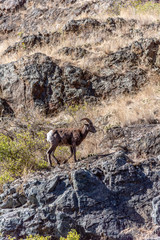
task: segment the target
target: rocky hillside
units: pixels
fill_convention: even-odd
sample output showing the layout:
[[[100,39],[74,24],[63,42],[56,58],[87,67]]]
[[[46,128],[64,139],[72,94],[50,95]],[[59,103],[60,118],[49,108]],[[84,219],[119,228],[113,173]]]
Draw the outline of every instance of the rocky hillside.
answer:
[[[87,102],[97,103],[103,99],[109,99],[122,94],[132,94],[138,91],[143,86],[149,82],[152,75],[156,78],[159,74],[160,64],[160,44],[159,35],[160,23],[158,19],[153,22],[144,21],[137,19],[125,19],[121,17],[107,17],[107,14],[103,14],[105,9],[109,11],[114,2],[110,1],[106,2],[90,1],[86,2],[72,1],[16,1],[6,0],[1,2],[0,6],[1,12],[1,21],[0,38],[2,46],[0,50],[1,55],[0,76],[1,113],[6,114],[18,114],[26,108],[36,109],[46,114],[52,114],[63,109],[66,104],[71,104]],[[99,13],[103,8],[103,13]]]
[[[139,1],[135,5],[135,1],[105,0],[0,0],[0,142],[0,202],[0,240],[8,240],[8,235],[20,239],[24,239],[28,236],[38,234],[57,240],[62,236],[66,237],[67,233],[72,229],[76,229],[81,236],[81,240],[156,240],[160,239],[160,144],[160,24],[159,16],[160,12],[159,1]],[[67,164],[31,173],[34,169],[33,158],[45,163],[46,157],[44,153],[48,146],[44,138],[44,134],[53,127],[70,127],[78,123],[83,116],[91,118],[98,132],[94,135],[89,135],[77,152],[79,159],[77,163],[70,161]],[[31,155],[32,165],[28,163],[26,155],[21,165],[18,149],[13,146],[22,145],[19,139],[23,139],[24,148],[29,143],[28,148]],[[10,174],[9,167],[14,169],[10,177],[18,179],[12,182],[8,176],[4,179],[6,172]],[[24,165],[23,176],[19,177],[22,172],[12,166]],[[67,149],[60,149],[64,159],[66,157]],[[10,146],[7,157],[5,149]],[[14,156],[11,165],[10,156]],[[5,183],[1,190],[1,182]],[[4,136],[7,143],[3,143]],[[43,154],[41,150],[43,145]]]
[[[61,67],[49,57],[41,53],[36,53],[30,56],[23,57],[14,62],[0,65],[1,87],[2,96],[7,102],[10,106],[7,111],[11,112],[11,108],[16,113],[20,110],[21,106],[37,108],[46,113],[52,113],[56,110],[61,109],[65,104],[80,103],[85,101],[90,102],[96,102],[101,99],[105,99],[119,94],[134,93],[140,89],[149,80],[148,75],[152,70],[158,73],[160,66],[160,55],[159,51],[160,47],[160,41],[156,39],[144,39],[134,42],[129,46],[107,56],[102,59],[104,66],[98,70],[98,73],[94,74],[71,64]],[[72,51],[79,55],[83,54],[83,49],[74,49],[64,48],[61,52],[65,54],[72,54]]]
[[[141,163],[135,165],[129,161],[128,157],[122,150],[113,154],[107,155],[101,155],[83,160],[79,162],[74,166],[70,165],[62,166],[51,171],[40,172],[30,176],[26,180],[22,179],[3,185],[4,192],[0,196],[0,230],[3,236],[10,235],[19,239],[31,234],[50,235],[55,240],[60,238],[60,236],[66,236],[70,229],[76,229],[81,235],[81,239],[86,240],[90,239],[94,240],[115,239],[138,239],[138,237],[144,237],[141,239],[159,239],[160,233],[160,214],[159,210],[160,206],[160,198],[159,193],[160,189],[159,182],[160,181],[159,174],[160,170],[159,157],[152,157]],[[0,239],[6,239],[2,237]]]
[[[70,229],[76,229],[83,240],[104,240],[108,239],[115,240],[135,239],[154,240],[159,239],[160,233],[160,198],[159,194],[160,188],[160,128],[159,124],[151,124],[149,125],[139,125],[127,127],[117,127],[109,129],[104,137],[101,148],[105,151],[109,148],[113,152],[109,154],[100,153],[85,159],[80,159],[76,164],[71,162],[49,170],[45,170],[19,178],[15,181],[4,184],[3,191],[0,195],[0,231],[2,234],[1,240],[7,240],[6,236],[10,235],[18,239],[24,238],[29,235],[34,235],[39,234],[45,236],[52,236],[52,240],[57,240],[62,236],[66,236]],[[116,149],[112,149],[113,145]]]

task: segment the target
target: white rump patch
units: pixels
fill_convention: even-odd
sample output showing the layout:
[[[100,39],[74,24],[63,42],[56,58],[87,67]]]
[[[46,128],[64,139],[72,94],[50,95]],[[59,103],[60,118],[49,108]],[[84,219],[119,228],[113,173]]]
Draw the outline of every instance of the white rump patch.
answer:
[[[53,132],[54,134],[53,130],[50,130],[47,134],[47,141],[51,143],[53,138]]]

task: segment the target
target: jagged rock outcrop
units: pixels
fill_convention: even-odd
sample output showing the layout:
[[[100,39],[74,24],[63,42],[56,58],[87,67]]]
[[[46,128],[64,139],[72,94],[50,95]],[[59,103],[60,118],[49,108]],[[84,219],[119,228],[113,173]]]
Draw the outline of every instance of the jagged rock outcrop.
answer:
[[[3,65],[0,66],[0,77],[1,75],[0,86],[2,91],[2,95],[4,99],[8,99],[12,102],[12,106],[15,112],[22,108],[29,107],[33,109],[37,106],[41,111],[46,113],[53,112],[64,105],[64,103],[79,102],[81,98],[85,99],[91,96],[94,96],[94,90],[93,90],[90,78],[82,69],[69,65],[68,65],[62,69],[49,57],[40,53],[38,53],[28,57],[23,58],[18,61]]]
[[[39,31],[39,24],[43,32],[45,32],[48,26],[52,26],[62,24],[62,22],[66,22],[66,26],[72,22],[76,22],[78,20],[74,18],[76,18],[82,14],[92,16],[93,20],[90,18],[86,17],[91,24],[86,26],[94,26],[93,21],[99,21],[95,19],[99,13],[104,12],[107,14],[108,11],[118,14],[119,10],[119,6],[123,6],[121,5],[129,1],[115,0],[117,1],[109,0],[86,1],[76,0],[60,0],[62,1],[54,0],[51,1],[47,0],[0,0],[0,17],[1,15],[0,24],[0,40],[5,38],[4,34],[15,35],[15,33],[22,32],[26,34],[32,34]],[[100,25],[103,29],[105,25],[110,27],[108,34],[118,28],[116,27],[128,26],[128,35],[132,31],[131,35],[133,35],[133,32],[138,33],[137,29],[133,28],[135,21],[126,21],[118,17],[116,21],[112,18],[105,23]],[[82,27],[83,23],[80,16],[79,23],[79,29]],[[139,27],[137,23],[137,27],[142,34],[144,34]],[[154,28],[153,24],[146,24],[152,28]],[[157,31],[160,30],[158,26]],[[7,14],[11,12],[13,14]],[[78,25],[75,23],[72,25]],[[146,25],[144,29],[147,29]]]
[[[41,47],[42,45],[51,44],[57,44],[59,41],[61,34],[62,33],[56,32],[52,33],[48,33],[42,34],[40,33],[31,35],[23,36],[23,33],[19,33],[22,34],[21,38],[22,39],[14,44],[15,45],[10,46],[4,51],[3,56],[8,54],[18,52],[20,50],[22,50],[28,52],[32,50],[33,50],[34,47]]]
[[[84,30],[85,28],[87,29],[94,28],[92,29],[99,27],[101,24],[98,20],[94,19],[89,18],[91,19],[86,18],[88,19],[77,20],[73,20],[69,21],[68,22],[64,27],[63,30],[66,32],[74,32],[74,33]]]
[[[144,31],[159,31],[160,27],[160,22],[150,24],[146,24],[140,28],[139,28],[137,20],[132,19],[127,21],[125,19],[117,17],[118,18],[113,18],[109,17],[105,22],[99,22],[98,20],[90,18],[77,20],[70,20],[63,26],[63,30],[58,30],[54,32],[45,31],[39,32],[34,32],[30,31],[30,33],[26,33],[23,31],[18,32],[19,37],[19,41],[18,41],[11,45],[4,51],[3,55],[11,53],[22,50],[27,52],[31,51],[35,47],[50,45],[54,44],[55,46],[59,46],[66,33],[69,33],[77,35],[81,33],[85,32],[85,37],[87,40],[87,36],[92,35],[97,31],[99,36],[97,39],[97,45],[106,40],[110,36],[118,36],[117,34],[121,34],[119,36],[128,39],[134,39],[135,36],[140,36],[138,41],[142,41],[144,37]],[[13,30],[15,26],[14,22],[10,24],[5,23],[10,19],[6,18],[1,20],[1,25],[0,30],[5,32],[9,32]],[[37,10],[33,12],[39,14],[36,12],[43,11],[37,16],[35,16],[35,20],[39,15],[45,15],[44,10]],[[31,21],[31,17],[33,13],[28,17],[28,21]],[[128,29],[124,32],[123,30],[124,28]],[[118,32],[122,29],[121,33]],[[31,24],[34,24],[33,20]],[[63,48],[67,50],[67,47]],[[25,25],[25,30],[27,27]]]
[[[65,47],[61,49],[57,52],[59,53],[67,56],[72,56],[74,58],[78,59],[82,58],[88,54],[86,53],[90,53],[85,49],[80,47],[73,48],[75,47],[69,48],[71,47]]]
[[[23,6],[26,1],[27,0],[4,0],[0,1],[0,10],[5,11],[13,11],[17,10],[21,7]]]
[[[158,195],[158,196],[154,198],[152,203],[153,207],[152,216],[154,223],[160,225],[160,195]]]
[[[30,56],[19,59],[18,61],[7,64],[0,65],[0,86],[3,98],[8,101],[15,112],[16,112],[25,107],[33,109],[37,108],[44,113],[54,113],[54,111],[60,110],[65,104],[80,103],[85,101],[92,102],[97,101],[102,98],[114,97],[116,95],[127,93],[134,93],[140,89],[147,81],[147,74],[150,69],[152,69],[159,72],[159,55],[160,41],[156,39],[142,39],[142,42],[134,42],[132,45],[114,53],[109,55],[103,59],[104,63],[104,67],[99,70],[98,74],[94,74],[75,66],[68,64],[63,67],[61,67],[49,57],[41,53],[37,53]],[[85,54],[85,50],[79,49],[75,49],[75,52],[79,56]],[[144,64],[142,69],[140,64]],[[73,52],[74,50],[70,49],[69,51]],[[147,69],[144,70],[144,65]]]
[[[61,167],[61,169],[56,168],[50,172],[43,172],[32,175],[27,181],[20,180],[4,185],[4,191],[0,196],[0,231],[3,236],[10,235],[16,237],[16,239],[32,234],[51,235],[53,240],[59,239],[60,236],[65,236],[71,228],[75,228],[80,233],[83,240],[88,239],[107,239],[108,236],[111,239],[129,239],[121,232],[128,228],[136,228],[145,227],[150,229],[153,223],[160,226],[159,195],[160,187],[159,183],[160,179],[159,172],[160,170],[159,157],[150,158],[143,162],[135,165],[127,160],[127,155],[120,151],[113,154],[93,157],[83,160],[78,163],[71,169],[66,165]],[[133,239],[133,236],[130,232],[130,238]],[[85,167],[87,163],[88,167]]]
[[[132,154],[137,156],[138,158],[141,156],[155,156],[160,155],[160,128],[159,124],[147,124],[149,125],[142,124],[136,125],[128,126],[123,128],[121,127],[114,127],[107,130],[107,133],[103,140],[101,144],[101,146],[104,150],[106,146],[107,146],[111,148],[121,147],[127,152],[131,154],[131,158],[133,157]]]

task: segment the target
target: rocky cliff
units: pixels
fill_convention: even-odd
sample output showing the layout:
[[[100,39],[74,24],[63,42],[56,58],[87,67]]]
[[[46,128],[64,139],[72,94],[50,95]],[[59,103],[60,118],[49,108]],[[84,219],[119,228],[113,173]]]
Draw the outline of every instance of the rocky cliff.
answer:
[[[66,104],[85,103],[83,102],[96,103],[104,99],[109,99],[119,95],[136,93],[143,86],[149,82],[151,75],[159,75],[160,67],[160,42],[158,33],[160,28],[160,24],[158,20],[150,24],[134,19],[127,20],[119,17],[110,17],[100,18],[98,11],[108,9],[115,1],[92,1],[80,3],[79,1],[35,1],[17,1],[5,0],[0,3],[1,15],[1,20],[0,39],[3,47],[0,52],[1,56],[0,73],[0,81],[1,113],[4,108],[3,115],[10,114],[18,114],[25,108],[32,110],[37,109],[45,114],[52,114],[63,109]],[[10,107],[6,109],[5,101]],[[14,38],[10,42],[8,38]]]
[[[43,54],[39,53],[26,57],[24,57],[17,61],[6,64],[0,65],[0,82],[1,94],[4,100],[8,100],[13,111],[17,113],[25,107],[34,109],[37,108],[44,113],[49,114],[61,109],[66,104],[89,102],[97,102],[103,99],[116,96],[120,94],[132,94],[139,90],[143,85],[149,81],[148,74],[152,71],[159,73],[160,61],[160,41],[156,39],[142,39],[141,42],[136,41],[131,45],[115,53],[109,55],[103,59],[104,67],[100,69],[98,75],[69,64],[64,67],[61,67],[49,57]],[[122,73],[123,66],[127,66],[126,70]],[[143,68],[139,65],[143,65]]]
[[[158,239],[159,234],[160,216],[160,198],[159,194],[160,188],[160,160],[159,162],[160,144],[159,129],[156,124],[151,127],[143,126],[138,130],[137,127],[133,128],[115,129],[112,130],[112,138],[122,142],[122,138],[128,139],[130,150],[125,149],[105,155],[104,154],[93,156],[83,160],[79,160],[77,164],[66,164],[51,170],[39,172],[29,175],[26,179],[22,178],[10,183],[5,184],[3,188],[3,192],[0,196],[0,231],[3,236],[10,235],[19,239],[31,234],[50,235],[55,240],[67,235],[68,231],[73,228],[77,230],[81,235],[81,239],[137,239],[144,231],[146,236],[142,239]],[[146,157],[142,156],[141,161],[135,162],[134,153],[145,154]],[[137,130],[144,137],[143,141],[138,135]],[[108,139],[111,134],[111,130],[109,130]],[[128,138],[131,134],[132,138]],[[150,234],[148,236],[147,230]]]
[[[137,230],[128,234],[122,233],[124,229],[145,227],[149,229],[155,224],[160,225],[160,215],[159,209],[160,205],[159,186],[159,170],[160,172],[159,157],[151,158],[137,166],[130,163],[126,162],[127,158],[124,153],[118,152],[109,156],[99,156],[90,158],[78,163],[74,170],[66,167],[63,169],[56,169],[51,172],[38,173],[35,177],[30,175],[30,179],[25,181],[19,180],[13,183],[4,185],[4,192],[0,196],[0,230],[3,236],[8,235],[14,236],[18,239],[30,234],[51,235],[53,239],[59,239],[60,236],[66,236],[68,231],[73,228],[77,230],[81,235],[82,239],[131,239],[136,236]],[[83,166],[88,163],[88,168]],[[153,231],[152,235],[158,236]],[[129,234],[130,238],[126,238]]]

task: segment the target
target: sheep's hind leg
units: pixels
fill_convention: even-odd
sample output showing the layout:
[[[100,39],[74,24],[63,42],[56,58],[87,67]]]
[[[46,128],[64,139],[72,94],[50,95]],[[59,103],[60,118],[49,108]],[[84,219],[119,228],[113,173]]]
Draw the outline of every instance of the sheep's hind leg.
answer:
[[[73,148],[74,159],[75,163],[77,161],[76,158],[76,146],[75,145],[71,147]]]
[[[53,151],[53,156],[56,163],[56,164],[60,165],[59,162],[54,155],[54,153],[55,149],[57,148],[52,145],[48,150],[47,153],[48,164],[49,164],[51,168],[52,166],[51,155]]]
[[[60,165],[60,164],[57,158],[55,156],[53,151],[53,157],[54,159],[56,164]],[[54,151],[55,151],[55,150],[54,149]]]
[[[69,157],[70,158],[68,158],[62,163],[65,164],[73,155],[73,149],[71,145],[70,148],[71,153]]]

